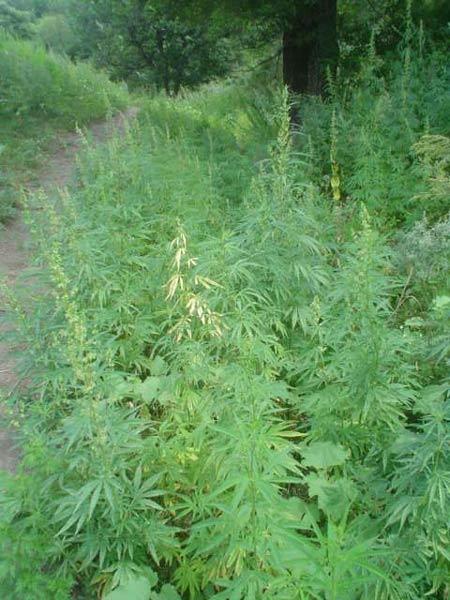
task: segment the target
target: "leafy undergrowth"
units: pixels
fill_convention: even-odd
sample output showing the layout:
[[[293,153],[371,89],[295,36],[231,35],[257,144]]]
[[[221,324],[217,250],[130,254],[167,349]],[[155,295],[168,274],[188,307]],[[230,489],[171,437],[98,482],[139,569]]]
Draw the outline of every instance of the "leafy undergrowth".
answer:
[[[20,185],[35,167],[43,161],[46,150],[58,131],[74,129],[92,120],[104,117],[112,110],[122,108],[127,104],[127,94],[125,89],[109,81],[106,75],[83,63],[74,64],[64,57],[47,52],[41,47],[30,42],[14,39],[0,32],[0,216],[0,223],[12,215],[17,198]]]
[[[286,93],[275,90],[264,95],[226,83],[176,100],[150,100],[132,129],[100,150],[88,150],[79,166],[79,188],[62,197],[57,211],[50,202],[43,215],[30,212],[42,280],[34,293],[33,314],[24,314],[19,296],[10,295],[16,325],[28,347],[23,359],[23,375],[33,382],[28,396],[14,399],[21,418],[23,462],[18,474],[5,480],[2,493],[0,587],[3,597],[43,599],[92,598],[96,593],[110,600],[208,600],[312,599],[347,600],[447,598],[449,575],[450,408],[448,393],[448,291],[442,278],[447,221],[439,194],[449,185],[446,131],[432,130],[428,114],[413,128],[387,126],[396,113],[379,111],[389,97],[397,98],[402,61],[390,84],[376,74],[354,86],[348,99],[305,106],[302,129],[292,136]],[[429,201],[431,222],[416,221],[428,251],[428,269],[411,268],[406,249],[420,255],[420,241],[407,228],[399,234],[390,227],[425,212],[424,203]],[[369,169],[373,155],[360,149],[365,142],[381,157],[375,172],[381,202],[376,204]],[[390,192],[392,180],[411,184],[409,200]],[[423,135],[441,135],[440,154],[430,138]],[[358,112],[355,108],[373,96],[379,99]],[[52,299],[40,297],[39,288],[53,289]],[[343,144],[347,130],[352,131],[353,146]],[[378,114],[384,127],[369,127]],[[439,240],[432,249],[425,237]]]

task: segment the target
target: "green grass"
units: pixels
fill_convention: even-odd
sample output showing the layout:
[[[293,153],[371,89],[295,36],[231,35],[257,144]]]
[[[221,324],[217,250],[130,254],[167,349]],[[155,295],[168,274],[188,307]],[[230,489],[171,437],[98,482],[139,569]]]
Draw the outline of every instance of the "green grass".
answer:
[[[43,48],[30,42],[14,39],[0,32],[0,223],[12,215],[18,196],[18,188],[43,160],[51,141],[55,139],[59,131],[74,130],[75,126],[82,126],[92,120],[103,118],[108,112],[125,107],[128,100],[126,89],[109,81],[106,75],[97,71],[87,64],[74,64],[64,57],[48,52]]]

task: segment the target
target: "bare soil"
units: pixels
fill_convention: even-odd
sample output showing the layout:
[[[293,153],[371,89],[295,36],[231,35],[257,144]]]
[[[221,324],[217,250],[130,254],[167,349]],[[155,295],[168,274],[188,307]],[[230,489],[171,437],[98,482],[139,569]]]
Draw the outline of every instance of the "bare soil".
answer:
[[[50,148],[43,167],[39,171],[35,179],[27,186],[30,193],[41,189],[45,192],[49,193],[67,186],[71,179],[77,155],[83,144],[83,137],[78,133],[62,133],[54,140],[54,148]],[[19,458],[19,452],[14,440],[14,431],[8,426],[5,409],[2,403],[11,391],[20,383],[16,371],[16,360],[11,354],[12,348],[2,338],[7,326],[0,321],[0,470],[14,471]],[[28,232],[20,214],[16,219],[0,230],[0,277],[6,280],[10,286],[14,286],[16,279],[28,265]],[[136,116],[138,108],[133,107],[116,115],[112,120],[92,123],[87,129],[89,136],[96,145],[105,141],[115,132],[123,131],[127,122]],[[5,309],[5,303],[0,292],[0,318]]]

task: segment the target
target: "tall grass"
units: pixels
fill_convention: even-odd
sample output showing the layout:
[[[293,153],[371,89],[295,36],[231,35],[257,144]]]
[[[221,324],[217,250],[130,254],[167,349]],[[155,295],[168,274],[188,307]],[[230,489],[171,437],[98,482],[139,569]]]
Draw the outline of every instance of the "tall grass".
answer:
[[[127,94],[125,89],[109,81],[106,75],[95,70],[88,64],[74,64],[64,57],[48,52],[42,47],[31,42],[15,39],[0,31],[0,125],[1,149],[0,158],[0,221],[5,219],[11,212],[16,194],[15,189],[19,176],[37,164],[50,140],[58,129],[74,129],[76,125],[81,126],[91,120],[103,117],[111,110],[124,107],[127,102]]]
[[[361,166],[342,152],[340,123],[349,122],[357,144],[379,140],[380,130],[367,128],[353,108],[378,80],[371,77],[354,88],[349,102],[315,105],[323,113],[323,135],[317,131],[318,119],[305,106],[303,128],[292,136],[287,95],[276,88],[265,95],[224,83],[176,100],[158,98],[147,102],[136,125],[100,150],[87,149],[78,171],[79,186],[41,214],[30,212],[46,293],[34,292],[33,313],[24,319],[18,290],[11,317],[28,348],[22,355],[22,372],[32,383],[28,395],[10,399],[20,410],[24,459],[17,475],[4,480],[2,491],[0,591],[8,598],[69,598],[73,590],[86,599],[96,593],[107,599],[279,600],[446,599],[449,591],[449,466],[448,337],[443,333],[450,303],[443,290],[430,301],[426,278],[405,274],[389,225],[393,222],[390,209],[349,193],[348,183]],[[409,171],[433,195],[429,167],[418,159]],[[416,138],[400,127],[397,154],[405,159]],[[412,285],[422,310],[420,320],[407,296]],[[395,195],[396,211],[401,212],[402,202]]]

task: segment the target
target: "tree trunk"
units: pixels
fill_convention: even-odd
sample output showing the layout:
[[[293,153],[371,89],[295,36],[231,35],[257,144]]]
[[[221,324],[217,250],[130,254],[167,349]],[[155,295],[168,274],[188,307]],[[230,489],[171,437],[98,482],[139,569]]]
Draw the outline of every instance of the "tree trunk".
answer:
[[[337,16],[337,0],[316,0],[311,6],[306,6],[297,0],[299,5],[296,16],[290,22],[283,35],[283,72],[284,82],[293,93],[307,93],[319,95],[323,92],[326,66],[333,67],[338,55],[337,34],[336,26]]]

